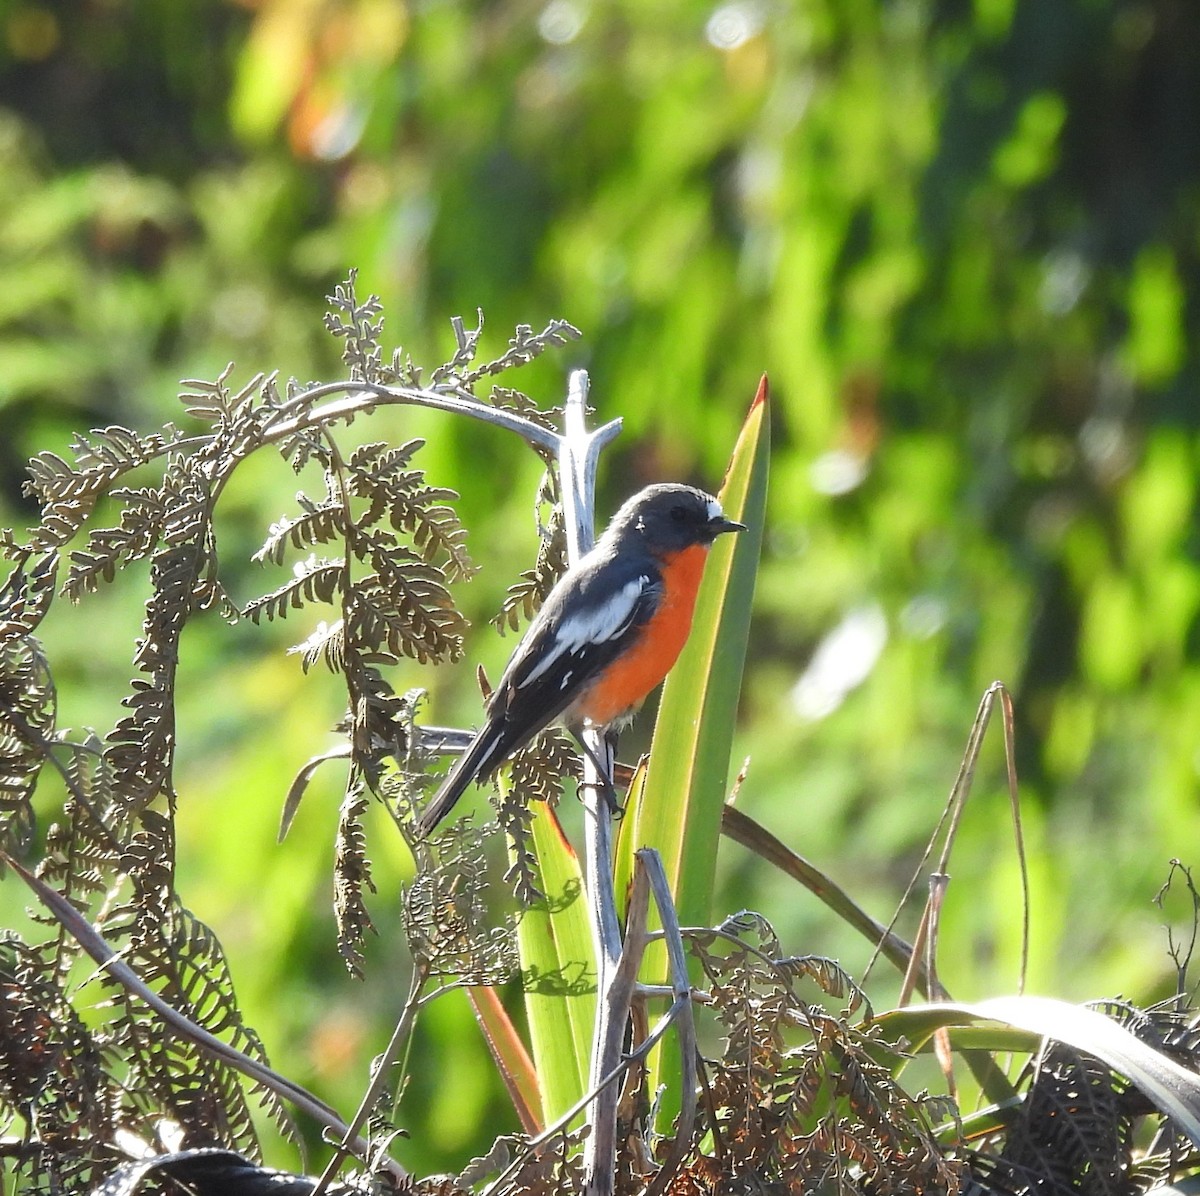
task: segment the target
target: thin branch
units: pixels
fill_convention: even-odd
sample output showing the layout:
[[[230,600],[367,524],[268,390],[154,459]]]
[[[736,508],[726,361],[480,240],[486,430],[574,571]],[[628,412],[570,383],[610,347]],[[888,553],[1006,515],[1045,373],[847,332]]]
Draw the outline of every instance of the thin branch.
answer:
[[[897,914],[906,901],[932,852],[933,845],[946,826],[941,852],[933,874],[949,877],[950,858],[967,799],[971,789],[981,747],[990,719],[997,691],[1004,687],[996,681],[984,693],[969,735],[967,745],[943,813],[914,875],[897,908]],[[914,945],[918,955],[923,955],[926,942],[937,944],[937,908],[929,898],[923,910],[921,928],[927,936]],[[906,975],[897,1003],[901,1008],[911,1000],[913,968],[910,963],[910,975]],[[866,971],[869,975],[874,956]]]
[[[655,849],[644,848],[637,851],[635,857],[645,868],[658,911],[667,952],[672,988],[675,994],[674,1008],[678,1008],[677,1029],[681,1059],[681,1083],[680,1108],[675,1136],[666,1157],[645,1196],[660,1196],[682,1162],[691,1142],[697,1107],[697,1045],[687,961],[677,913],[660,855]]]
[[[619,1058],[624,1020],[614,1027],[615,1005],[612,989],[617,980],[623,948],[613,880],[612,812],[605,795],[610,788],[616,746],[603,738],[598,729],[588,727],[582,732],[586,745],[580,794],[584,809],[584,869],[589,899],[588,907],[597,971],[597,1000],[590,1069],[590,1087],[600,1090],[599,1079],[612,1071]],[[594,537],[594,485],[600,451],[621,431],[619,419],[590,432],[586,428],[588,381],[586,371],[573,371],[564,413],[564,433],[558,447],[559,470],[569,561],[572,566],[591,548]],[[613,1190],[616,1098],[597,1099],[592,1115],[592,1131],[584,1150],[588,1189],[598,1196],[608,1196]],[[596,764],[603,754],[607,776]]]
[[[669,998],[673,1000],[679,995],[672,985],[663,985],[640,983],[636,987],[634,998],[640,1000],[665,999]],[[690,991],[690,999],[693,1004],[710,1005],[714,1004],[714,999],[711,993],[693,987]],[[662,936],[657,934],[650,936],[650,941]],[[689,928],[683,928],[680,933],[687,935]],[[741,941],[734,939],[742,946]]]
[[[614,1069],[621,1059],[621,1050],[641,964],[649,937],[647,931],[650,887],[647,869],[639,854],[635,861],[628,902],[625,939],[619,956],[597,998],[596,1039],[593,1044],[592,1071],[602,1076]],[[591,1132],[585,1150],[586,1191],[612,1191],[616,1150],[616,1125],[620,1091],[616,1084],[598,1088],[591,1116]]]
[[[558,454],[569,557],[572,563],[589,550],[594,540],[594,493],[599,454],[621,432],[622,420],[615,419],[589,433],[586,427],[587,402],[589,385],[587,371],[577,370],[570,375],[568,395],[564,412],[564,432],[554,447]]]
[[[1017,989],[1018,994],[1024,993],[1029,964],[1031,913],[1030,886],[1021,815],[1015,752],[1014,714],[1011,694],[1001,682],[995,682],[991,688],[997,690],[1000,698],[1003,720],[1003,732],[1006,770],[1022,896],[1022,925],[1021,958]]]
[[[270,442],[290,437],[312,426],[367,413],[382,405],[420,406],[470,417],[516,433],[528,442],[554,454],[559,454],[562,436],[510,411],[503,410],[459,391],[390,386],[362,381],[345,380],[311,387],[292,396],[280,407],[279,413],[283,418],[268,424],[263,439]],[[315,401],[336,393],[346,397],[318,408],[308,406]],[[290,415],[292,408],[300,408],[298,415]]]
[[[362,1141],[359,1133],[387,1082],[389,1070],[408,1041],[416,1013],[420,1005],[420,995],[428,974],[427,966],[418,961],[415,966],[407,999],[385,1050],[374,1062],[371,1081],[361,1100],[354,1116],[343,1134],[311,1195],[323,1196],[344,1160],[359,1149],[356,1144]]]

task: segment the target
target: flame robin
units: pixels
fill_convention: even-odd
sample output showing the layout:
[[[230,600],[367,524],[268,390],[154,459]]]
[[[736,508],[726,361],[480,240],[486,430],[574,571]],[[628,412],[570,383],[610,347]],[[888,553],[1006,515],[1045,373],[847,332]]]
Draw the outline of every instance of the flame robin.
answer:
[[[428,836],[472,782],[483,777],[557,718],[576,731],[586,723],[610,728],[631,716],[673,666],[690,632],[697,593],[709,548],[720,534],[744,530],[744,525],[726,518],[718,500],[700,490],[679,484],[657,484],[642,490],[623,505],[593,548],[557,582],[517,647],[488,702],[485,721],[416,822],[417,836]]]

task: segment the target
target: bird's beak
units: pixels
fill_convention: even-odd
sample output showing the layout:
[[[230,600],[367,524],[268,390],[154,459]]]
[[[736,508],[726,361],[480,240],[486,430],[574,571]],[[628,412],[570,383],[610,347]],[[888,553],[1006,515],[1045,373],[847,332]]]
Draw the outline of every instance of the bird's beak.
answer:
[[[720,534],[738,532],[748,530],[745,524],[720,516],[710,521],[708,525],[709,530],[714,538]]]

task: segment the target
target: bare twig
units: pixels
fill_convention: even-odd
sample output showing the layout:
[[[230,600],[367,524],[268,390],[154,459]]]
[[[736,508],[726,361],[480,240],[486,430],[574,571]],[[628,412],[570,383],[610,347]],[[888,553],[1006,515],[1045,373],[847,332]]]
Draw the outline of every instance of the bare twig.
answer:
[[[697,1105],[697,1046],[687,962],[677,914],[661,858],[656,850],[646,848],[638,851],[635,858],[645,867],[658,911],[667,952],[672,988],[675,998],[672,1008],[679,1011],[676,1019],[681,1059],[681,1081],[680,1108],[675,1136],[666,1158],[645,1196],[659,1196],[685,1157],[692,1137]]]
[[[1001,704],[1007,781],[1013,822],[1015,846],[1020,875],[1022,898],[1022,926],[1021,959],[1017,990],[1019,994],[1023,994],[1028,971],[1031,910],[1027,859],[1025,850],[1016,765],[1014,715],[1011,695],[1006,686],[996,681],[988,691],[997,690]]]
[[[585,811],[585,867],[591,899],[589,906],[596,957],[599,993],[598,1020],[609,975],[623,950],[612,877],[612,813],[605,797],[606,787],[611,787],[615,753],[597,730],[589,728],[582,733],[589,750],[584,753],[584,775],[581,793]],[[592,547],[594,535],[594,488],[599,451],[619,433],[621,421],[611,421],[590,434],[586,428],[588,381],[585,370],[572,372],[564,417],[564,432],[559,449],[560,481],[562,492],[569,561],[573,564]],[[593,1057],[592,1082],[609,1070],[603,1060]],[[598,1021],[595,1044],[605,1035]],[[604,759],[608,775],[602,775],[597,763]]]
[[[420,995],[427,978],[427,966],[418,962],[415,966],[407,999],[385,1050],[374,1062],[371,1081],[361,1100],[354,1116],[343,1134],[311,1195],[323,1196],[344,1160],[356,1151],[355,1143],[363,1141],[358,1134],[387,1083],[389,1070],[408,1041],[416,1012],[420,1005]]]
[[[942,851],[934,871],[948,876],[950,856],[967,797],[970,791],[982,743],[997,696],[1008,692],[999,681],[992,683],[984,693],[969,735],[966,748],[946,804],[915,871],[897,905],[897,910],[887,928],[889,934],[933,853],[934,847],[945,830]],[[1016,809],[1016,780],[1011,745],[1011,705],[1006,702],[1006,757],[1009,767],[1010,797]],[[910,975],[906,977],[898,1002],[903,1007],[911,998],[915,974],[910,967]],[[1026,906],[1029,900],[1022,843],[1019,828],[1017,836]],[[865,983],[882,948],[877,947],[864,972],[861,982]],[[923,923],[929,918],[928,905],[922,919]],[[917,947],[917,955],[921,955],[922,938]],[[1028,914],[1026,909],[1026,936]]]
[[[596,1074],[599,1062],[620,1065],[622,1044],[637,983],[637,976],[648,940],[649,882],[644,862],[636,860],[629,895],[624,943],[606,984],[598,994],[596,1033],[605,1035],[593,1043],[592,1070]],[[612,1190],[616,1148],[616,1126],[620,1089],[617,1084],[599,1085],[596,1081],[614,1068],[605,1066],[591,1082],[597,1091],[591,1118],[591,1133],[584,1153],[588,1188],[594,1191]]]

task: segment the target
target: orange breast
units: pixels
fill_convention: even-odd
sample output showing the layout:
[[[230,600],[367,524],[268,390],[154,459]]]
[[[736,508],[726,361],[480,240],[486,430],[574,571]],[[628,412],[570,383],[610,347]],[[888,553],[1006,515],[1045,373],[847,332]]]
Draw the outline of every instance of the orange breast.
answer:
[[[696,597],[708,551],[706,545],[695,545],[684,550],[662,565],[663,595],[657,611],[642,628],[636,642],[596,680],[574,704],[573,713],[598,724],[608,724],[635,709],[664,678],[679,656],[691,628]]]

